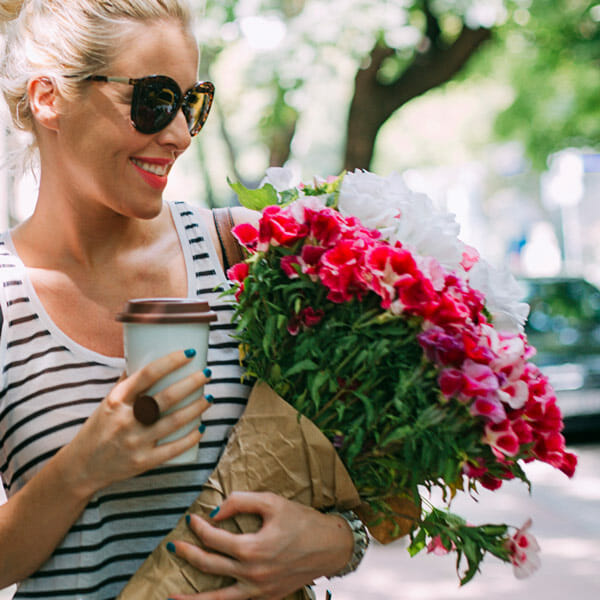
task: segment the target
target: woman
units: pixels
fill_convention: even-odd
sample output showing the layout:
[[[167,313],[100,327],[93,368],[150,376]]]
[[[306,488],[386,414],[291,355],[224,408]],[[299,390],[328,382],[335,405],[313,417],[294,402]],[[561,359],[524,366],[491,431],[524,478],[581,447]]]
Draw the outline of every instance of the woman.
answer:
[[[16,125],[33,133],[41,168],[38,200],[32,217],[0,238],[0,302],[3,318],[0,345],[3,366],[0,399],[0,472],[9,501],[0,508],[0,588],[21,581],[16,598],[113,598],[165,533],[174,526],[214,467],[228,430],[242,411],[249,390],[241,382],[235,343],[229,338],[231,311],[214,288],[224,281],[211,211],[163,202],[162,195],[171,167],[201,127],[210,106],[210,84],[196,82],[198,57],[187,6],[180,0],[30,0],[0,4],[4,18],[19,14],[9,25],[2,71],[2,87]],[[194,517],[190,526],[214,553],[177,542],[174,552],[204,571],[232,575],[237,582],[225,591],[195,595],[195,599],[279,598],[320,576],[343,571],[354,551],[353,533],[344,518],[320,513],[271,494],[232,494],[219,509],[223,517],[239,512],[259,513],[264,523],[258,534],[232,536]],[[136,421],[132,407],[136,398],[162,377],[187,363],[195,349],[183,349],[125,377],[121,326],[114,318],[129,298],[158,296],[206,298],[220,317],[211,334],[208,362],[213,377],[206,385],[207,396],[149,426]],[[162,411],[207,383],[208,373],[198,373],[179,380],[155,397]],[[155,441],[202,414],[205,427],[176,442],[157,446]],[[200,443],[199,464],[172,466],[163,462]],[[238,208],[236,221],[254,216]]]

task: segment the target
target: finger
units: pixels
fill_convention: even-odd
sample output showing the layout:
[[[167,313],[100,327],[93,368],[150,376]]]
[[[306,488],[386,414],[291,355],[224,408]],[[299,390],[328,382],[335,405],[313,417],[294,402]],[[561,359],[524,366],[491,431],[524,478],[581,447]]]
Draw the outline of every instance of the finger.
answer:
[[[154,396],[161,408],[161,411],[165,411],[174,406],[182,400],[201,389],[209,380],[211,372],[208,368],[203,371],[196,371],[170,385],[159,393]]]
[[[228,518],[240,513],[253,514],[257,514],[261,516],[263,520],[273,514],[275,507],[285,500],[282,497],[270,492],[249,492],[237,491],[230,494],[223,503],[219,506],[219,510],[214,514],[213,518],[217,521]]]
[[[208,548],[232,558],[238,561],[242,560],[245,550],[249,546],[248,541],[255,537],[255,533],[233,533],[212,525],[204,519],[196,515],[191,515],[189,527],[202,543]]]
[[[129,376],[121,385],[126,386],[127,395],[130,396],[131,402],[140,393],[148,389],[159,380],[174,371],[188,363],[193,358],[195,351],[185,350],[187,351],[176,351],[154,360]]]
[[[199,546],[182,541],[176,541],[166,545],[172,551],[179,557],[184,559],[192,566],[202,572],[229,576],[235,578],[238,573],[239,563],[229,557],[207,551]]]
[[[152,465],[157,466],[179,455],[193,447],[198,445],[202,438],[204,430],[202,424],[199,429],[194,429],[178,439],[158,445],[151,450],[152,454]]]
[[[202,415],[211,405],[212,396],[202,397],[187,403],[186,405],[168,414],[162,415],[156,423],[149,428],[149,433],[155,440],[159,440],[171,434],[195,420],[199,419]],[[163,408],[161,400],[157,397],[158,404],[161,409]]]

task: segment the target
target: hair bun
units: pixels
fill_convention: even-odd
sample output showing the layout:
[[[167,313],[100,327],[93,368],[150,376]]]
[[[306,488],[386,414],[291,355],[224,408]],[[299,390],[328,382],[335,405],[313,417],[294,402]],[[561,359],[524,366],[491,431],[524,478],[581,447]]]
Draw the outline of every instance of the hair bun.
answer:
[[[0,23],[5,22],[11,21],[17,17],[21,11],[25,0],[0,0]]]

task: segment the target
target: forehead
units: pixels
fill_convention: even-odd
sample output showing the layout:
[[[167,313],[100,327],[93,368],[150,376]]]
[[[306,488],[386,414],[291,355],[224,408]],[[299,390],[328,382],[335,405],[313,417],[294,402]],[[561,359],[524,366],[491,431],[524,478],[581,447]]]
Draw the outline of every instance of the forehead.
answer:
[[[136,78],[154,74],[168,75],[177,81],[184,90],[196,83],[198,67],[198,47],[192,35],[177,20],[162,20],[142,23],[131,23],[125,29],[120,42],[115,51],[115,58],[112,62],[110,75]]]

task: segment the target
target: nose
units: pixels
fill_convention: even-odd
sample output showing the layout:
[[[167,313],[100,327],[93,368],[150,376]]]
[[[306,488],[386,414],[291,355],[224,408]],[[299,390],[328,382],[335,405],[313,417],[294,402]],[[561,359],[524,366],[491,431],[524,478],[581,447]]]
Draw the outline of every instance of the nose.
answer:
[[[190,144],[192,139],[190,134],[185,116],[181,107],[170,124],[158,133],[158,138],[161,144],[169,144],[175,147],[180,152],[184,151]]]

